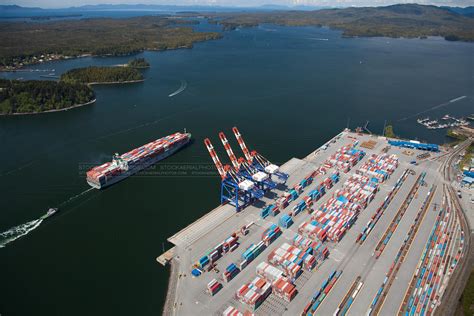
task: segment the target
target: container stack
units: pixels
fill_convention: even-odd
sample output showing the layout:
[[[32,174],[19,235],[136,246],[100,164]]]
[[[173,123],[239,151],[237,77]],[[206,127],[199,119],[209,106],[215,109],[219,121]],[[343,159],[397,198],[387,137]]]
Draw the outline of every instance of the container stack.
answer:
[[[329,199],[326,203],[322,204],[318,210],[313,215],[310,224],[318,227],[325,231],[326,231],[328,238],[333,241],[339,241],[344,235],[346,231],[355,221],[361,209],[359,205],[348,201],[345,197],[341,196],[341,197]]]
[[[208,283],[207,288],[208,293],[212,296],[213,296],[222,289],[222,284],[220,283],[215,279],[212,280],[212,281]]]
[[[313,171],[308,174],[304,179],[300,181],[299,185],[303,188],[304,188],[311,184],[316,176],[320,173],[320,169]]]
[[[329,254],[329,250],[328,249],[324,244],[324,243],[318,240],[319,241],[314,241],[308,238],[306,238],[296,233],[293,239],[293,245],[301,249],[305,252],[307,252],[315,257],[315,259],[321,261],[327,258]]]
[[[230,306],[223,312],[223,316],[254,316],[254,314],[246,310],[244,313],[240,312],[239,310],[232,306]]]
[[[283,214],[280,218],[279,221],[279,225],[284,228],[289,228],[293,223],[292,217],[287,214]]]
[[[362,175],[369,177],[372,181],[382,183],[393,173],[398,166],[399,162],[398,157],[394,154],[390,155],[386,154],[382,154],[378,155],[373,154],[369,159],[356,173]]]
[[[231,263],[222,274],[224,281],[228,283],[230,281],[240,272],[239,268],[233,263]]]
[[[300,249],[296,247],[292,246],[287,243],[283,243],[279,248],[277,248],[270,253],[268,257],[268,261],[272,264],[282,269],[286,276],[293,280],[294,280],[303,272],[302,267],[305,263],[304,260],[308,257],[315,257],[304,252]],[[309,260],[307,268],[308,270],[314,262],[313,260]]]
[[[269,216],[269,215],[274,216],[275,216],[280,213],[278,205],[273,204],[271,205],[269,205],[262,209],[261,214],[260,214],[262,218],[265,218]]]
[[[344,184],[342,188],[335,191],[334,196],[320,206],[318,210],[314,212],[311,221],[300,225],[299,232],[306,237],[313,238],[318,234],[323,237],[321,230],[326,232],[328,238],[333,241],[340,241],[347,229],[351,227],[356,220],[361,210],[365,209],[372,200],[379,189],[379,179],[374,177],[371,178],[360,173],[357,170]],[[380,170],[387,170],[386,174],[394,173],[392,167],[397,165],[396,156],[383,154],[378,156],[373,156],[368,162],[373,166],[380,166]],[[339,178],[335,176],[331,179]],[[321,237],[317,237],[321,240]]]
[[[316,189],[313,190],[308,193],[308,197],[310,197],[312,201],[316,201],[320,199],[319,198],[323,195]]]
[[[257,276],[251,283],[247,283],[242,286],[237,290],[236,295],[237,299],[241,302],[246,305],[254,311],[259,307],[272,292],[272,288],[271,283],[267,282],[266,280],[262,278]]]
[[[268,247],[268,246],[282,234],[280,227],[274,224],[272,224],[262,235],[262,241],[264,245]]]
[[[256,271],[257,275],[258,275],[270,282],[274,282],[275,281],[281,277],[284,276],[283,271],[263,261],[257,266]]]
[[[221,252],[218,251],[218,249],[214,249],[213,252],[212,250],[208,256],[209,259],[211,263],[213,263],[217,261],[221,256]]]
[[[222,247],[222,252],[225,253],[235,250],[239,245],[238,241],[239,239],[240,238],[236,235],[234,234],[225,240],[224,241]]]
[[[336,198],[345,197],[341,200],[346,200],[350,202],[359,204],[364,210],[370,202],[374,199],[376,193],[378,192],[379,188],[378,182],[374,181],[367,177],[356,174],[353,174],[344,184],[342,189],[336,190],[334,194]]]
[[[327,190],[331,189],[334,183],[333,182],[331,178],[329,177],[327,177],[327,179],[326,177],[322,183]]]
[[[299,195],[299,193],[296,189],[292,189],[288,192],[286,192],[285,191],[284,196],[289,196],[288,201],[289,202],[291,202],[297,199]]]
[[[253,261],[266,247],[265,243],[262,241],[257,244],[258,245],[252,244],[247,249],[242,255],[242,259],[246,261],[247,264]]]
[[[299,233],[313,240],[318,239],[323,242],[327,239],[327,232],[323,227],[319,226],[317,222],[314,223],[310,222],[304,222],[299,226],[298,231]]]
[[[243,259],[245,260],[242,260],[239,264],[239,270],[242,271],[248,264],[247,260]]]
[[[310,302],[306,306],[303,311],[302,315],[316,315],[316,311],[328,294],[342,273],[342,271],[333,271],[330,275],[327,280],[324,281],[319,291],[314,294]]]
[[[311,271],[316,267],[317,263],[317,262],[316,258],[312,255],[307,253],[305,256],[303,266],[304,266],[306,270]]]
[[[277,296],[284,299],[285,301],[290,302],[296,296],[297,292],[295,285],[292,284],[287,278],[283,277],[279,277],[279,278],[272,282],[273,293]]]
[[[204,256],[199,259],[199,263],[198,264],[200,268],[204,268],[208,263],[209,265],[210,260],[209,262],[209,258],[208,256]]]
[[[381,217],[395,196],[408,176],[410,170],[406,169],[397,181],[393,188],[391,189],[381,205],[377,209],[363,230],[359,235],[356,240],[356,242],[364,242],[367,237]]]
[[[291,195],[287,193],[286,193],[282,195],[284,196],[279,197],[276,202],[276,207],[278,207],[280,209],[285,209],[289,204]]]
[[[303,200],[305,204],[305,208],[311,208],[312,204],[313,206],[313,201],[311,197],[311,196],[308,195],[308,196],[303,197]]]
[[[307,206],[307,201],[306,203],[305,197],[307,200],[308,196],[304,197],[302,201],[298,202],[293,208],[293,215],[295,215],[295,216],[301,212],[301,211],[305,210]]]
[[[307,196],[303,197],[303,201],[300,201],[293,209],[295,216],[306,208],[310,214],[312,212],[311,207],[314,201],[318,200],[325,194],[327,189],[330,189],[333,185],[339,181],[340,176],[339,171],[335,171],[335,172],[321,182],[316,187],[316,188],[310,191]]]
[[[349,172],[351,168],[355,166],[365,155],[365,151],[355,149],[352,145],[347,145],[337,150],[337,152],[329,157],[324,164],[325,167],[334,167],[341,171],[345,173]]]
[[[445,289],[444,284],[449,281],[452,271],[456,266],[464,248],[464,232],[460,229],[458,220],[455,214],[450,208],[440,210],[434,226],[416,269],[411,282],[413,287],[407,295],[409,295],[408,303],[403,308],[405,315],[432,315],[435,309],[440,303],[439,297],[443,296]]]
[[[269,207],[271,206],[267,206],[261,210],[260,215],[261,218],[264,219],[270,215],[270,209]]]
[[[234,307],[232,306],[228,306],[224,311],[222,315],[225,316],[244,316],[241,312]]]
[[[196,265],[203,269],[208,263],[214,263],[225,254],[236,249],[239,246],[238,241],[239,237],[235,234],[232,235],[216,246],[210,250],[208,250],[206,254],[197,261]]]

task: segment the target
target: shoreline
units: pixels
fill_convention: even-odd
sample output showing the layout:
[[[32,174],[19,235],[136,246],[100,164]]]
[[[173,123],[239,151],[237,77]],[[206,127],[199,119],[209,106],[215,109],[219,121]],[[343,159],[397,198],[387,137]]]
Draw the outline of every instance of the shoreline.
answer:
[[[1,114],[0,115],[1,116],[15,116],[30,115],[34,115],[47,113],[51,113],[64,111],[68,111],[68,110],[84,106],[90,105],[95,103],[97,99],[95,97],[94,99],[88,102],[80,104],[77,104],[66,108],[60,109],[55,109],[46,111],[38,112],[19,113]]]
[[[32,66],[45,64],[52,63],[60,61],[72,60],[76,59],[89,57],[96,58],[119,57],[127,57],[146,52],[161,52],[170,50],[191,49],[193,48],[193,45],[188,46],[186,45],[172,48],[145,48],[139,51],[130,53],[117,55],[111,54],[98,54],[100,55],[92,54],[85,54],[77,56],[63,56],[62,58],[58,58],[41,62],[40,61],[28,63],[18,67],[8,68],[0,68],[0,72],[36,72],[33,70],[29,70],[28,67]],[[206,41],[215,40],[211,38],[200,41],[193,42],[193,44]],[[143,67],[143,69],[151,68],[150,67]],[[219,37],[215,39],[220,39],[223,37]],[[125,63],[121,65],[126,65]]]
[[[45,64],[63,61],[89,57],[96,58],[119,57],[127,57],[139,54],[146,52],[162,52],[170,50],[192,49],[195,43],[205,42],[215,40],[222,39],[223,35],[219,33],[219,37],[193,41],[190,45],[184,45],[176,47],[156,48],[144,48],[138,51],[116,55],[112,54],[96,54],[88,53],[80,55],[74,56],[65,56],[61,55],[61,57],[41,62],[37,61],[21,65],[23,66],[8,68],[0,68],[0,72],[34,72],[34,70],[29,70],[28,67],[32,66]],[[145,69],[150,68],[151,66],[142,68]]]
[[[169,262],[170,269],[167,290],[165,300],[165,302],[163,306],[162,315],[173,315],[174,304],[175,296],[176,298],[177,282],[178,278],[177,277],[177,271],[179,270],[178,263],[176,263],[174,259]]]
[[[138,83],[146,81],[144,80],[146,79],[142,79],[138,80],[123,81],[105,82],[96,82],[86,83],[86,84],[91,86],[96,85],[108,85],[121,84]]]

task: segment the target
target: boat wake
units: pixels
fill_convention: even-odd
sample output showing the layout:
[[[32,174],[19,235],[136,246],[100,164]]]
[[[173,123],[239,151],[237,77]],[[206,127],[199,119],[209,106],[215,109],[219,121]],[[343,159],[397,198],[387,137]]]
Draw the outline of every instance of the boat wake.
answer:
[[[21,237],[27,234],[35,229],[40,226],[44,219],[40,218],[23,224],[12,228],[0,234],[0,248],[4,248],[8,243],[12,242]]]
[[[32,165],[36,161],[30,161],[30,162],[17,168],[6,171],[2,173],[0,173],[0,177],[2,176],[6,176],[21,170],[26,168]]]
[[[329,39],[325,38],[308,38],[312,40],[323,41],[329,41]]]
[[[187,82],[185,80],[181,80],[181,84],[180,88],[176,90],[176,91],[168,95],[168,97],[172,97],[177,95],[186,89],[187,85]]]
[[[403,118],[398,120],[400,123],[400,121],[404,121],[408,119],[416,117],[420,115],[431,111],[448,105],[464,99],[468,97],[466,96],[461,96],[450,100],[449,101],[435,106],[425,110],[409,116]]]
[[[14,227],[0,234],[0,248],[4,248],[8,244],[16,240],[21,237],[26,235],[40,226],[43,221],[51,215],[47,213],[39,218],[20,225]],[[86,194],[95,188],[90,188],[82,192],[73,196],[59,204],[59,207],[63,207],[67,204]]]
[[[453,103],[459,101],[467,97],[468,96],[461,96],[459,97],[451,100],[448,102]]]
[[[63,207],[67,204],[84,195],[93,190],[95,189],[91,187],[91,188],[88,189],[80,193],[75,195],[64,201],[57,206],[62,207]]]
[[[274,32],[278,30],[275,29],[261,27],[260,28],[261,30],[269,32]]]
[[[135,125],[128,128],[116,131],[93,139],[93,141],[98,141],[104,139],[121,134],[125,134],[132,131],[142,128],[154,125],[159,123],[173,118],[187,113],[197,112],[201,110],[203,108],[201,107],[195,107],[197,108],[193,108],[179,112],[173,113],[169,115],[160,118],[152,121],[145,122],[141,124]]]

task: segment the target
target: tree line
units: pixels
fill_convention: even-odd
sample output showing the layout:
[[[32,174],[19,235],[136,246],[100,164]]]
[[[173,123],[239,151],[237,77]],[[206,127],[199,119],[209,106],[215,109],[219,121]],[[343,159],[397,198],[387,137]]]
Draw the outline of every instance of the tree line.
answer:
[[[61,75],[61,81],[65,82],[82,83],[86,84],[89,83],[108,83],[119,82],[136,81],[143,80],[144,78],[141,72],[136,69],[129,67],[101,67],[92,66],[84,68],[78,68],[70,70]]]
[[[43,80],[31,80],[25,81],[0,79],[0,114],[28,113],[34,113],[52,110],[58,110],[85,103],[92,101],[95,97],[94,91],[89,86],[76,83],[59,82]]]

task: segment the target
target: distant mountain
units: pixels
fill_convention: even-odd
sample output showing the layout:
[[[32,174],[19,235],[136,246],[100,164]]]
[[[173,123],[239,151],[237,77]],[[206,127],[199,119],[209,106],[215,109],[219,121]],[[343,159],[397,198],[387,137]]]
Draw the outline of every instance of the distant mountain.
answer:
[[[73,7],[68,8],[68,10],[83,11],[91,11],[114,10],[124,10],[147,11],[175,11],[190,10],[194,11],[198,10],[201,11],[206,10],[215,11],[224,8],[217,6],[201,6],[197,5],[193,6],[166,5],[158,5],[136,4],[99,4],[97,5],[88,5]]]
[[[280,5],[270,4],[266,4],[255,8],[261,9],[272,10],[286,10],[284,11],[293,10],[310,11],[331,8],[328,6],[318,6],[300,5],[290,6]]]
[[[118,10],[155,11],[170,11],[175,12],[184,11],[207,12],[234,11],[258,11],[265,10],[263,11],[282,10],[316,10],[324,7],[299,5],[295,6],[275,5],[271,4],[252,7],[242,7],[210,5],[159,5],[137,4],[99,4],[97,5],[87,5],[68,8],[69,10],[82,11]]]
[[[215,21],[228,29],[234,29],[238,27],[252,27],[262,23],[292,26],[305,26],[309,25],[326,26],[343,31],[343,35],[349,37],[404,37],[409,38],[433,36],[440,36],[451,41],[461,40],[466,41],[474,41],[474,19],[448,9],[430,5],[406,4],[399,4],[382,7],[358,7],[331,9],[325,9],[314,11],[281,11],[254,13],[215,14],[219,19]]]
[[[112,11],[149,11],[172,12],[181,12],[185,11],[200,12],[218,12],[259,11],[294,10],[298,10],[305,11],[322,9],[328,7],[307,6],[301,5],[295,6],[273,5],[265,5],[254,7],[232,7],[204,5],[159,5],[137,4],[98,4],[96,5],[87,5],[56,9],[44,9],[37,7],[24,7],[16,5],[0,5],[0,17],[12,16],[17,16],[21,15],[28,16],[41,13],[45,13],[52,14],[56,13],[75,12]]]
[[[0,5],[0,13],[1,15],[4,11],[6,13],[11,12],[15,12],[34,11],[39,11],[44,10],[38,7],[24,7],[16,5]]]
[[[471,6],[463,8],[459,7],[441,7],[455,13],[474,18],[474,6]]]
[[[187,11],[198,12],[229,12],[242,11],[242,8],[236,8],[213,6],[189,6],[167,5],[145,5],[141,4],[135,5],[120,4],[116,5],[106,4],[101,4],[97,5],[88,5],[73,7],[54,9],[44,9],[36,7],[23,7],[16,5],[0,5],[0,18],[28,18],[45,16],[49,16],[53,17],[74,14],[83,14],[90,13],[97,17],[96,12],[157,12],[170,13]],[[136,15],[141,15],[137,13]]]

